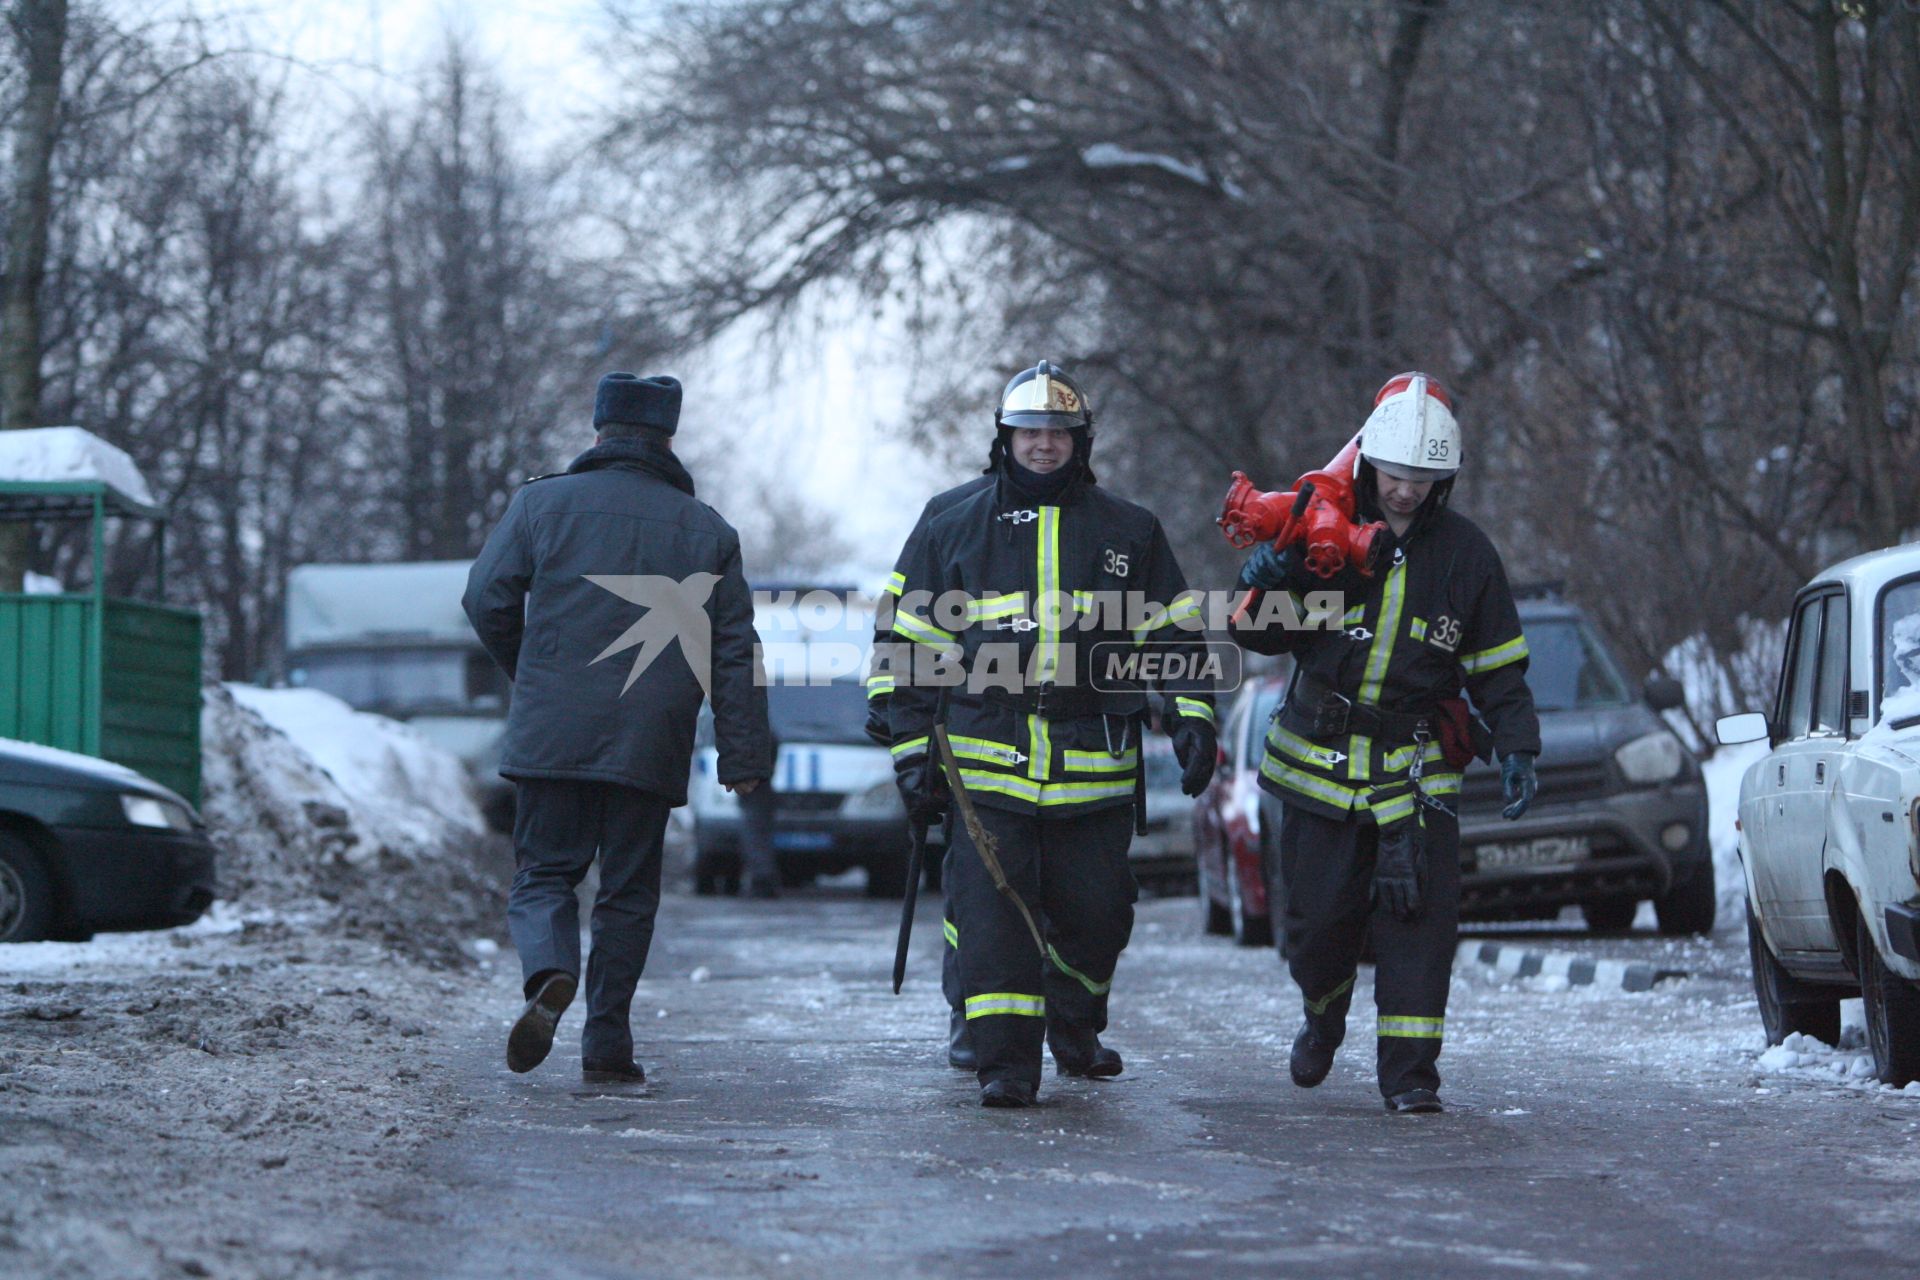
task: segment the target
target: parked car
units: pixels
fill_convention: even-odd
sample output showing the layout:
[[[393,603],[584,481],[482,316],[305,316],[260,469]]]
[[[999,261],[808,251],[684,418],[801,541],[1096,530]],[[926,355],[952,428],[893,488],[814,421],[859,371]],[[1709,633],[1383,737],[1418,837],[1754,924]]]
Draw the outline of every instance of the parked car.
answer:
[[[1697,760],[1656,714],[1679,704],[1683,693],[1673,680],[1655,676],[1636,699],[1605,645],[1578,607],[1549,592],[1524,596],[1518,607],[1531,654],[1528,678],[1540,715],[1543,742],[1536,800],[1523,819],[1504,821],[1498,766],[1474,762],[1465,773],[1460,801],[1463,920],[1506,920],[1548,917],[1575,903],[1595,930],[1630,926],[1640,901],[1652,899],[1661,932],[1678,934],[1711,930],[1716,906],[1704,787]],[[1231,931],[1244,942],[1270,938],[1270,908],[1262,888],[1262,848],[1273,836],[1261,830],[1255,791],[1267,722],[1281,699],[1272,680],[1248,686],[1233,710],[1222,746],[1227,758],[1195,817],[1204,920],[1210,930]]]
[[[96,931],[166,928],[192,923],[209,907],[215,893],[215,851],[195,810],[176,793],[123,766],[58,749],[0,739],[0,942],[83,940]]]
[[[1910,545],[1845,560],[1815,577],[1796,597],[1775,703],[1769,714],[1755,712],[1724,718],[1715,727],[1723,744],[1769,739],[1771,749],[1742,775],[1738,813],[1738,846],[1745,882],[1753,978],[1763,1026],[1771,1044],[1796,1031],[1835,1043],[1840,1029],[1838,1001],[1858,993],[1865,1006],[1868,1038],[1878,1078],[1896,1085],[1920,1078],[1920,798],[1920,545]]]

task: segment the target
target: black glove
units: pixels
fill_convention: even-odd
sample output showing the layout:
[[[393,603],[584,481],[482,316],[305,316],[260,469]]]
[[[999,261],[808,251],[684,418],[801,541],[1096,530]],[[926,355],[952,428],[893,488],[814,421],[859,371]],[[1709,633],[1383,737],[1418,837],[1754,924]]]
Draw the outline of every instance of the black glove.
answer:
[[[896,763],[896,783],[910,818],[916,822],[934,823],[942,819],[947,811],[949,800],[941,770],[928,754],[916,754]]]
[[[1515,751],[1502,758],[1502,775],[1503,797],[1506,802],[1501,815],[1508,820],[1518,819],[1525,814],[1537,792],[1537,779],[1534,767],[1534,753]]]
[[[1212,778],[1217,761],[1217,739],[1215,729],[1204,721],[1182,716],[1170,734],[1173,749],[1182,770],[1181,787],[1184,796],[1195,797],[1204,791]]]
[[[1380,831],[1374,882],[1376,897],[1394,916],[1403,921],[1411,921],[1419,915],[1422,907],[1422,885],[1425,875],[1426,847],[1421,823],[1417,817],[1392,824]]]
[[[1241,586],[1257,588],[1264,591],[1284,589],[1288,583],[1291,571],[1291,562],[1288,552],[1277,549],[1270,543],[1262,543],[1256,547],[1246,560],[1239,576]]]

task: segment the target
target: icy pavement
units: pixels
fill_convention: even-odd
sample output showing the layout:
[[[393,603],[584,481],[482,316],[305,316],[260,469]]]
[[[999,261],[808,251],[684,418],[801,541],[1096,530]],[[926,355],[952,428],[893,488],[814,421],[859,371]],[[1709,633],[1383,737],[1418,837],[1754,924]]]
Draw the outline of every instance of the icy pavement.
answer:
[[[1190,902],[1147,901],[1116,984],[1110,1042],[1127,1055],[1127,1074],[1109,1083],[1047,1079],[1034,1112],[982,1112],[972,1078],[944,1067],[937,976],[938,923],[928,903],[906,995],[886,991],[894,911],[841,889],[765,903],[670,897],[634,1018],[649,1085],[626,1091],[581,1086],[571,1014],[550,1063],[525,1078],[503,1071],[500,1044],[517,1002],[503,956],[490,1015],[449,1049],[471,1118],[427,1151],[412,1193],[369,1222],[343,1265],[377,1274],[601,1276],[868,1275],[1475,1276],[1511,1271],[1617,1276],[1910,1274],[1920,1102],[1824,1067],[1765,1057],[1754,1006],[1734,936],[1676,945],[1649,937],[1608,939],[1609,947],[1688,948],[1701,975],[1632,995],[1459,973],[1449,1013],[1444,1117],[1387,1117],[1373,1083],[1369,971],[1364,970],[1349,1040],[1327,1085],[1307,1093],[1286,1083],[1285,1058],[1299,1006],[1272,953],[1201,936]]]

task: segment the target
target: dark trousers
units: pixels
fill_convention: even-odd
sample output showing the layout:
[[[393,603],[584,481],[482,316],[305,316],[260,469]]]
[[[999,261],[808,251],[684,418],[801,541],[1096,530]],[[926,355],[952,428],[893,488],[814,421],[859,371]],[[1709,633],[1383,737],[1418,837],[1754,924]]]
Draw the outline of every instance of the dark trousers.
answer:
[[[1274,897],[1285,902],[1284,927],[1277,941],[1311,1019],[1336,1040],[1343,1032],[1357,966],[1367,932],[1371,928],[1376,967],[1377,1069],[1381,1094],[1389,1097],[1411,1089],[1440,1087],[1437,1062],[1443,1043],[1444,1017],[1457,938],[1460,892],[1458,819],[1430,809],[1424,815],[1427,856],[1422,911],[1407,922],[1374,903],[1372,884],[1380,832],[1371,820],[1334,820],[1262,794],[1262,817],[1270,831],[1278,826],[1278,876]]]
[[[963,944],[957,954],[963,1004],[979,1060],[978,1075],[982,1084],[1007,1077],[1039,1086],[1047,1019],[1100,1031],[1106,1027],[1108,994],[1119,955],[1130,938],[1137,890],[1126,858],[1134,821],[1131,805],[1067,817],[1040,817],[984,808],[978,810],[984,829],[995,838],[1002,868],[1050,940],[1044,957],[1016,907],[997,891],[963,823],[954,823],[954,851],[948,865],[954,921]]]
[[[591,915],[592,945],[586,972],[587,1019],[582,1033],[582,1057],[626,1061],[634,1052],[628,1011],[650,947],[660,895],[663,842],[671,807],[665,798],[618,784],[574,780],[516,779],[517,803],[514,835],[517,869],[509,897],[508,924],[526,979],[551,970],[580,974],[580,936],[576,890],[599,853],[601,882]]]
[[[769,779],[746,795],[738,798],[742,817],[742,869],[747,878],[778,885],[780,878],[777,856],[773,841],[777,801]]]

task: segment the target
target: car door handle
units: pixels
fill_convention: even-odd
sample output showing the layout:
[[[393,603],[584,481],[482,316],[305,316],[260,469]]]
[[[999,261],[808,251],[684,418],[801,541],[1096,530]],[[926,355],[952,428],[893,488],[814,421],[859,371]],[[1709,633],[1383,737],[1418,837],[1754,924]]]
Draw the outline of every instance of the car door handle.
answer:
[[[1786,765],[1783,761],[1777,764],[1777,786],[1783,786],[1786,784]]]
[[[1823,784],[1825,775],[1826,763],[1824,760],[1816,761],[1814,775],[1815,784]]]

